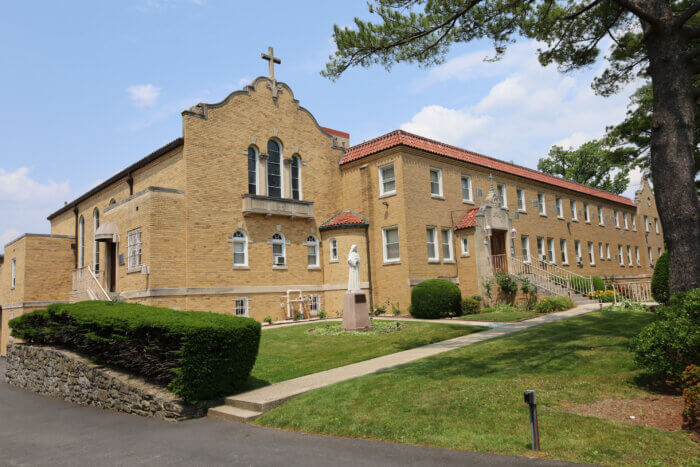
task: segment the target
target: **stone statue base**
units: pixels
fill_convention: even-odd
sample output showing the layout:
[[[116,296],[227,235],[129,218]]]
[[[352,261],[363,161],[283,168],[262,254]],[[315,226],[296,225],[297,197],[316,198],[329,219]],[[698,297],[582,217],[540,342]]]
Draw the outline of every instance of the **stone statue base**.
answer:
[[[362,292],[347,292],[345,296],[344,303],[342,327],[343,330],[363,330],[370,327],[370,320],[368,304],[366,295]]]

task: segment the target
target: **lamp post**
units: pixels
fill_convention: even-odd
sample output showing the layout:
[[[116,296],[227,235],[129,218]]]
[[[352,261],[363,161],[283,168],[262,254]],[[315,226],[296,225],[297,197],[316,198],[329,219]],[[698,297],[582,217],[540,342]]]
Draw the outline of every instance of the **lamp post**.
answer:
[[[532,449],[538,451],[540,450],[539,432],[538,424],[537,411],[536,394],[534,390],[526,390],[524,393],[524,400],[529,406],[530,423],[532,442]]]

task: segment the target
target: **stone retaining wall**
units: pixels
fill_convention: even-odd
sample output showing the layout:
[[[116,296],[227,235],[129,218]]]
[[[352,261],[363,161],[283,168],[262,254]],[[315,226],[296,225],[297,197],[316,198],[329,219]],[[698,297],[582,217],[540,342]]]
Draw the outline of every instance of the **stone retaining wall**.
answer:
[[[62,349],[24,344],[13,344],[8,347],[6,378],[8,384],[44,395],[53,397],[81,405],[110,409],[115,411],[155,417],[175,421],[205,416],[209,404],[186,405],[177,397],[160,386],[154,385],[132,375],[120,372],[102,365],[94,364],[81,355]]]

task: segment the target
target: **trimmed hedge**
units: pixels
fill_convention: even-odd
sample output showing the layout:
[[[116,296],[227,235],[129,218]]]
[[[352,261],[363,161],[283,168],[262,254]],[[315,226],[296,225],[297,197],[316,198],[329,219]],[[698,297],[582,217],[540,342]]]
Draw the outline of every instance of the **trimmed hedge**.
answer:
[[[604,291],[605,289],[605,284],[603,279],[598,276],[592,276],[592,282],[594,291]]]
[[[412,316],[416,318],[427,319],[436,319],[456,316],[460,316],[462,311],[461,304],[461,292],[458,286],[452,282],[444,279],[431,279],[421,282],[413,287],[411,294],[411,305],[409,311]]]
[[[481,310],[481,301],[473,297],[468,297],[463,299],[461,304],[462,310],[462,314],[465,315],[478,314]]]
[[[556,296],[554,297],[545,297],[540,299],[535,307],[535,311],[539,313],[548,313],[558,311],[564,311],[570,309],[574,307],[574,303],[571,299],[567,297]]]
[[[668,304],[670,296],[669,291],[669,263],[668,252],[664,252],[657,260],[653,273],[651,283],[651,292],[655,301],[661,304]]]
[[[46,309],[38,310],[11,320],[12,335],[34,344],[58,346],[79,352],[104,363],[118,367],[168,388],[189,404],[230,394],[246,382],[255,362],[259,348],[261,324],[252,319],[207,312],[188,312],[128,303],[87,301],[74,304],[52,304]]]

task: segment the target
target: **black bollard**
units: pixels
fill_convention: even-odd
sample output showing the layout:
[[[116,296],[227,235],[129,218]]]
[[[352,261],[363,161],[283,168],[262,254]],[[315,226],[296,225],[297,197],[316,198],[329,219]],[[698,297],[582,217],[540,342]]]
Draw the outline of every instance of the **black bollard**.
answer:
[[[529,405],[529,410],[531,431],[532,441],[532,450],[540,451],[539,431],[537,414],[537,410],[536,395],[534,390],[526,390],[524,393],[524,398],[525,402]]]

